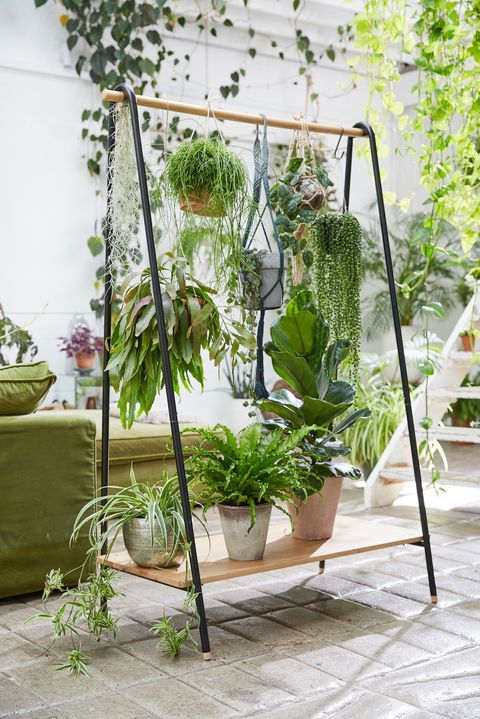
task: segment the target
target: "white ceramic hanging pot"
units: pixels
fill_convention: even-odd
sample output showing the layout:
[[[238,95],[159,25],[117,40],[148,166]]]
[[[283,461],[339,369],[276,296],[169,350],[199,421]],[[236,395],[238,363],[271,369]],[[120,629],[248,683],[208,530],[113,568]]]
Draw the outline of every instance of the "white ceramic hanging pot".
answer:
[[[246,292],[247,304],[248,309],[257,310],[263,309],[268,310],[277,309],[281,308],[283,303],[284,287],[285,259],[277,252],[265,252],[263,251],[258,253],[257,257],[258,265],[257,272],[260,278],[260,283],[257,296],[252,296],[250,292]],[[245,272],[243,278],[244,289],[249,284],[245,280]]]

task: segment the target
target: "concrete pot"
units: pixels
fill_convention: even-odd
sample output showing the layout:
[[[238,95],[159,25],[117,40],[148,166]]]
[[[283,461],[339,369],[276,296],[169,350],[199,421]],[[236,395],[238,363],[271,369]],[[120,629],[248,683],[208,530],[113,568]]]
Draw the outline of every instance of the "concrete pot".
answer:
[[[283,271],[281,271],[281,263],[282,259],[280,254],[275,252],[262,252],[259,256],[260,263],[259,272],[261,279],[258,298],[252,298],[248,309],[261,310],[261,301],[263,298],[263,308],[267,310],[272,309],[277,309],[282,307],[284,291],[285,258],[284,260]],[[280,274],[280,283],[279,280],[279,272]]]
[[[250,511],[249,507],[242,506],[218,505],[225,543],[227,548],[229,559],[243,561],[250,561],[262,559],[264,553],[272,508],[270,504],[256,505],[256,521],[250,532],[248,531],[251,522]]]
[[[333,477],[327,477],[321,494],[317,493],[310,496],[307,501],[297,507],[293,503],[287,502],[287,508],[293,523],[293,537],[302,540],[318,540],[331,538],[342,488],[343,478]]]
[[[173,552],[173,534],[168,536],[167,546],[166,549],[160,539],[159,533],[154,534],[154,543],[152,548],[150,532],[148,521],[144,518],[134,518],[125,523],[122,528],[124,541],[128,553],[136,565],[143,567],[167,567],[180,565],[183,559],[183,551],[180,546]]]

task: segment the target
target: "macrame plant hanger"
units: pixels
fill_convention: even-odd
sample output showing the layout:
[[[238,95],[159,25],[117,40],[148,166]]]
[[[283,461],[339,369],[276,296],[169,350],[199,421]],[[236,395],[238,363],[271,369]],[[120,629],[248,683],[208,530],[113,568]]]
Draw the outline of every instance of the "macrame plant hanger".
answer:
[[[102,99],[111,103],[109,111],[108,164],[107,180],[110,198],[112,176],[110,171],[114,156],[116,118],[115,103],[127,103],[129,107],[151,278],[152,294],[154,299],[171,432],[176,464],[188,552],[189,577],[179,580],[171,570],[144,571],[139,567],[103,558],[98,560],[123,571],[128,571],[142,577],[184,590],[193,588],[197,610],[201,649],[204,659],[211,659],[208,630],[202,588],[202,580],[198,558],[173,384],[154,237],[138,110],[138,106],[170,111],[182,114],[206,117],[213,111],[206,107],[135,94],[130,86],[122,84],[111,90],[103,90]],[[437,599],[429,532],[416,439],[400,320],[375,136],[370,124],[360,122],[349,128],[310,122],[306,124],[308,131],[348,137],[344,188],[345,210],[349,205],[354,138],[369,138],[372,165],[398,355],[421,527],[421,535],[403,532],[387,545],[375,539],[376,525],[372,525],[372,535],[367,550],[402,544],[418,544],[424,548],[431,599],[434,604]],[[108,205],[107,210],[105,252],[105,295],[104,329],[105,345],[103,370],[102,441],[102,503],[107,500],[109,482],[109,410],[110,388],[108,365],[110,353],[112,298],[111,254],[113,238]],[[255,186],[258,197],[263,184],[268,207],[268,179],[266,173],[268,154],[266,142],[266,126],[299,131],[304,125],[298,121],[220,109],[215,109],[214,117],[257,126],[256,147],[258,169]],[[239,567],[250,563],[222,560],[216,563],[204,581],[212,581],[267,570],[263,559],[261,567]],[[320,571],[324,570],[325,558],[366,551],[365,545],[358,546],[359,538],[355,534],[355,542],[349,549],[328,555],[320,550]],[[270,561],[269,568],[278,568],[299,564],[300,547],[292,557],[282,556]],[[259,151],[258,125],[264,126],[263,151]],[[275,241],[283,262],[283,253],[274,230]],[[300,557],[300,563],[313,560],[310,555]],[[260,307],[260,313],[265,307],[265,296]],[[209,571],[207,559],[204,574]]]
[[[254,241],[257,237],[257,232],[264,240],[270,253],[273,253],[268,231],[264,222],[264,216],[267,211],[271,222],[275,246],[278,256],[278,263],[277,275],[274,282],[264,293],[262,289],[262,282],[259,289],[258,305],[259,317],[257,329],[256,366],[254,392],[255,400],[267,398],[269,394],[265,386],[264,371],[264,359],[263,344],[265,315],[266,309],[274,309],[281,306],[282,301],[269,303],[269,298],[274,299],[276,290],[280,289],[280,296],[283,300],[284,285],[283,287],[285,260],[283,248],[280,242],[270,201],[270,193],[268,177],[268,165],[269,153],[266,116],[263,116],[263,139],[261,144],[259,134],[259,126],[257,125],[253,149],[254,165],[254,174],[252,202],[242,242],[243,251],[250,250]],[[265,194],[265,204],[262,210],[260,209],[262,186]],[[268,270],[269,274],[273,274],[275,270]]]

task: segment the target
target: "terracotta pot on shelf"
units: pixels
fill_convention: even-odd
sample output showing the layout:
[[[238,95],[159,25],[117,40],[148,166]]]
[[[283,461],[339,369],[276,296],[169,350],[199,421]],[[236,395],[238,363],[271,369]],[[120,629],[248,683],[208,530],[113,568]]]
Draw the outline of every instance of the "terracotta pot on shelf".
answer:
[[[293,503],[287,502],[287,508],[293,523],[293,537],[302,540],[314,540],[329,539],[332,535],[342,488],[343,478],[339,477],[326,477],[322,492],[311,495],[306,501],[297,506]]]
[[[92,369],[95,359],[95,352],[78,352],[75,354],[76,364],[79,369]]]
[[[460,338],[462,346],[462,350],[466,352],[470,352],[474,351],[475,345],[475,341],[476,339],[474,335],[470,335],[468,334],[466,335],[460,335]]]
[[[180,209],[185,212],[189,212],[196,215],[210,217],[222,217],[226,215],[225,209],[211,202],[211,193],[207,190],[196,192],[192,191],[187,197],[180,195],[179,198]]]

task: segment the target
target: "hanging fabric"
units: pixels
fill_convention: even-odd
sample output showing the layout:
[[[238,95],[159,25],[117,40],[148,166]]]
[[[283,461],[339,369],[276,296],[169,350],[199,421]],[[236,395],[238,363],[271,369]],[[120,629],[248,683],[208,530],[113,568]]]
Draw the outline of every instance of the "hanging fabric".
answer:
[[[250,309],[260,310],[257,333],[256,376],[255,380],[254,395],[256,399],[269,397],[264,382],[263,340],[265,313],[266,309],[279,309],[283,304],[285,259],[283,249],[280,242],[270,201],[270,192],[268,178],[268,162],[269,154],[266,117],[263,115],[263,138],[261,143],[258,125],[253,148],[254,164],[254,174],[252,203],[244,233],[242,244],[244,255],[250,254],[255,266],[254,274],[257,287],[256,297],[247,297]],[[274,250],[271,244],[269,234],[264,223],[265,212],[271,220],[274,243]],[[269,250],[252,250],[252,245],[259,235]],[[252,285],[250,273],[243,272],[244,289]],[[263,209],[259,209],[263,187],[265,202]]]

